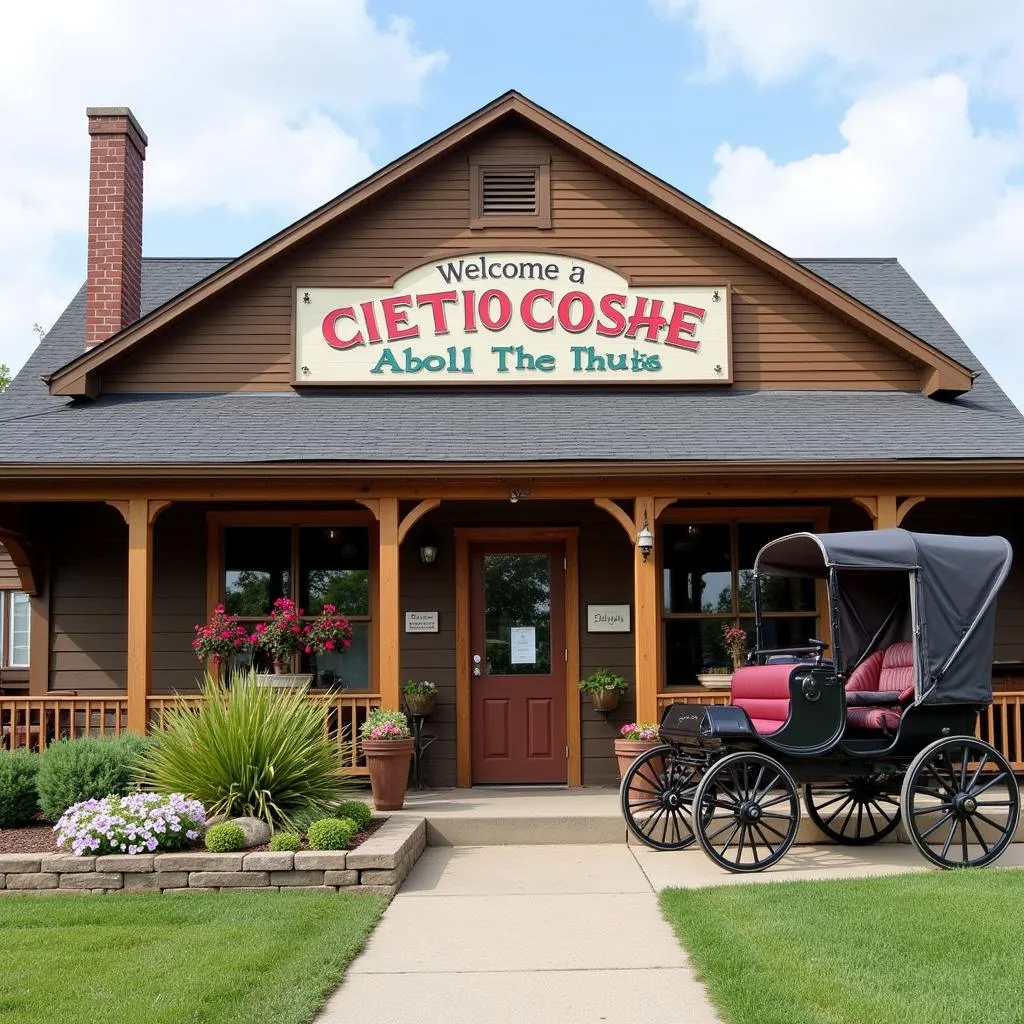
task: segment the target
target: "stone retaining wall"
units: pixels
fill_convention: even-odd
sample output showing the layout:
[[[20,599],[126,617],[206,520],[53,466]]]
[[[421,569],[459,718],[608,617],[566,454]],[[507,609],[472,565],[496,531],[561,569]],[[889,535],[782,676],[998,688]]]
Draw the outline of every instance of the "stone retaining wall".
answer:
[[[204,851],[89,857],[64,854],[0,854],[0,895],[31,892],[40,893],[184,892],[309,890],[394,895],[427,844],[424,818],[390,818],[360,846],[350,851],[317,851],[212,853]]]

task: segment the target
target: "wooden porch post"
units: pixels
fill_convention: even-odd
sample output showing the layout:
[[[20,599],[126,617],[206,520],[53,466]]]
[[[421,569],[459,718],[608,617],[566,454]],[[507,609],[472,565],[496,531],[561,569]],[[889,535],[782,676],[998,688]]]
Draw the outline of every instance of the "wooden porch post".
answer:
[[[896,495],[887,494],[873,496],[853,497],[853,501],[867,512],[872,520],[873,529],[889,529],[901,526],[905,517],[912,509],[925,500],[925,496],[912,496],[900,501]]]
[[[400,609],[399,590],[399,533],[400,523],[398,499],[393,497],[379,498],[379,516],[378,619],[377,623],[379,660],[378,683],[382,709],[396,710],[400,709],[399,660],[400,635],[399,630]]]
[[[637,535],[646,523],[648,529],[654,534],[657,515],[655,499],[651,497],[636,497],[634,505],[634,529],[633,533],[634,555],[635,663],[636,713],[638,723],[658,722],[657,699],[660,676],[659,663],[660,659],[659,624],[657,597],[657,551],[652,552],[645,561],[635,541]]]
[[[146,732],[148,723],[147,702],[151,687],[153,561],[153,524],[158,514],[170,502],[141,498],[134,498],[129,500],[108,502],[120,512],[128,525],[127,638],[127,724],[130,731],[142,734]]]

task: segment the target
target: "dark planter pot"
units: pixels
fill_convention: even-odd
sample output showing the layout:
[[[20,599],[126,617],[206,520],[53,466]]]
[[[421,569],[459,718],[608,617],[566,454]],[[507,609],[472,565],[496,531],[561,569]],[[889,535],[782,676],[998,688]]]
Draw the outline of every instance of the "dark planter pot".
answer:
[[[616,690],[603,689],[601,690],[590,691],[591,700],[595,709],[599,711],[609,711],[614,710],[618,706],[620,698],[620,692]]]
[[[436,693],[434,694],[407,694],[405,698],[409,711],[409,715],[423,716],[428,715],[433,711],[436,701]]]
[[[399,810],[403,807],[413,749],[413,739],[396,740],[363,740],[362,745],[369,770],[373,803],[377,810]]]

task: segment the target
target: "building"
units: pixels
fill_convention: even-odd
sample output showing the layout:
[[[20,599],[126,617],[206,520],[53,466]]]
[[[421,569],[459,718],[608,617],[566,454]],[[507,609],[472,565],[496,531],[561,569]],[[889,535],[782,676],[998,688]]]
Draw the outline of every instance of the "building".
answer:
[[[172,699],[197,687],[192,631],[220,601],[255,622],[281,594],[314,611],[329,598],[353,619],[356,642],[341,659],[293,668],[344,681],[336,712],[350,726],[372,705],[399,706],[402,680],[431,678],[441,690],[427,759],[432,783],[606,783],[616,774],[610,741],[623,721],[656,719],[661,704],[701,694],[696,676],[726,664],[720,626],[749,621],[747,571],[760,544],[784,531],[883,527],[1020,536],[1024,419],[896,260],[790,259],[515,92],[506,94],[235,260],[141,258],[142,174],[147,137],[126,108],[92,108],[88,279],[0,402],[0,585],[30,597],[6,596],[2,708],[57,731],[146,727]],[[1014,673],[1024,660],[1024,567],[1016,568],[1001,597],[996,657],[1001,703],[987,726],[1019,763],[1020,708]],[[799,642],[828,630],[820,590],[798,588],[776,594],[770,640]],[[576,690],[580,675],[602,666],[627,676],[631,689],[617,711],[600,715]]]

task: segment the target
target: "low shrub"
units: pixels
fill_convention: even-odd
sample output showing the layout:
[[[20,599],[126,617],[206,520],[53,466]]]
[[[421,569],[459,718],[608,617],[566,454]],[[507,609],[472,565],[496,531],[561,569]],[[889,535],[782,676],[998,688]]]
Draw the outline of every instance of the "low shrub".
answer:
[[[335,811],[336,817],[349,819],[356,823],[357,827],[360,832],[368,827],[372,819],[372,812],[368,805],[360,801],[347,801],[340,804]]]
[[[36,786],[36,779],[39,766],[39,756],[28,750],[0,751],[0,828],[13,827],[29,822],[38,810],[38,798]]]
[[[357,824],[349,818],[324,818],[313,823],[308,830],[308,836],[310,847],[315,850],[343,850],[359,831]]]
[[[269,849],[273,852],[290,852],[299,850],[301,843],[301,838],[298,834],[291,832],[276,832],[272,836],[269,842]]]
[[[137,793],[128,796],[89,800],[77,803],[66,810],[55,827],[57,845],[80,856],[125,853],[167,852],[191,845],[201,834],[206,822],[205,812],[201,804],[178,793],[165,796],[152,793]]]
[[[203,700],[198,708],[169,708],[164,717],[165,728],[152,735],[142,774],[148,786],[162,792],[184,792],[200,800],[212,815],[228,817],[256,816],[271,826],[299,827],[302,822],[328,814],[353,786],[344,776],[344,746],[327,739],[328,699],[312,700],[305,692],[258,685],[252,673],[234,675],[229,690],[208,676],[203,684]]]
[[[113,738],[85,738],[63,741],[50,745],[40,759],[37,783],[40,807],[48,820],[55,821],[72,805],[88,800],[128,794],[137,788],[139,759],[147,746],[147,740],[132,733]]]
[[[232,852],[244,849],[246,839],[244,830],[239,825],[230,823],[219,823],[209,827],[206,833],[205,840],[206,848],[212,852]]]

